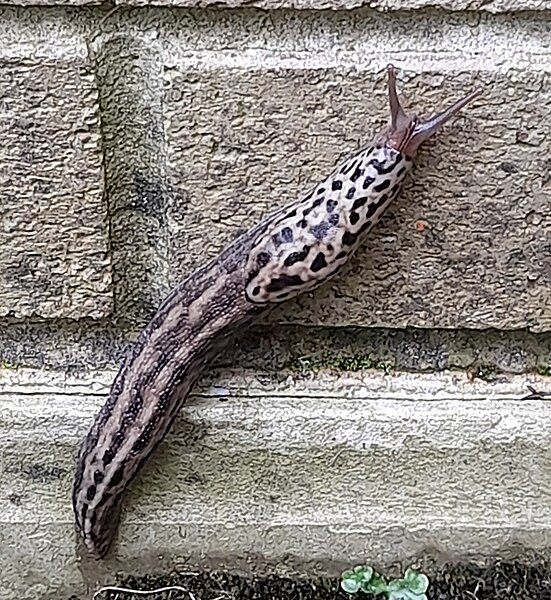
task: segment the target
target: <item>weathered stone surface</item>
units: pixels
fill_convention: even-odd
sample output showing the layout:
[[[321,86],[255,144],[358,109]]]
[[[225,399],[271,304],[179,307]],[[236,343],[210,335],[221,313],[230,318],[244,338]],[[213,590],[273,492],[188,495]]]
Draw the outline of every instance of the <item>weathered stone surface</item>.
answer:
[[[112,306],[106,206],[103,197],[100,137],[96,90],[92,69],[87,60],[51,55],[36,57],[15,53],[8,36],[0,45],[0,182],[0,316],[54,318],[104,317],[111,312]],[[60,44],[58,55],[63,52]]]
[[[323,373],[316,377],[275,381],[263,375],[227,373],[199,388],[124,503],[123,517],[112,556],[104,563],[77,558],[70,493],[76,450],[107,392],[113,372],[100,372],[81,378],[34,371],[0,372],[0,526],[0,545],[11,550],[0,554],[0,584],[5,600],[91,596],[101,584],[114,583],[115,574],[160,574],[181,563],[223,560],[230,566],[253,557],[256,567],[264,561],[298,572],[315,562],[312,574],[335,573],[355,560],[384,566],[428,551],[456,556],[501,556],[518,543],[537,550],[546,548],[551,531],[550,481],[551,412],[546,402],[525,400],[527,378],[520,376],[489,383],[468,380],[464,374],[386,376],[375,372],[336,376]],[[546,379],[528,378],[538,390],[546,386]]]
[[[273,11],[282,9],[331,10],[349,10],[361,7],[366,7],[379,11],[405,11],[437,8],[452,11],[476,11],[494,13],[512,13],[524,11],[551,11],[551,0],[545,0],[225,0],[221,3],[217,0],[115,0],[116,5],[127,5],[144,7],[163,6],[170,6],[186,8],[195,7],[223,6],[228,8],[255,7]],[[5,0],[5,5],[20,6],[76,6],[108,4],[107,0]]]
[[[425,69],[422,76],[413,68],[401,73],[401,85],[409,105],[424,113],[448,103],[480,84],[484,85],[487,93],[421,152],[413,180],[360,252],[332,283],[275,311],[271,321],[331,325],[354,325],[396,327],[452,327],[551,330],[551,304],[547,291],[551,283],[551,224],[548,170],[549,143],[545,131],[551,115],[548,74],[526,70],[511,77],[483,70],[479,75],[443,64],[437,69]],[[305,69],[247,69],[213,68],[205,71],[175,66],[172,71],[172,91],[166,100],[171,121],[168,140],[173,168],[172,180],[187,191],[187,204],[174,207],[175,234],[174,281],[178,281],[223,247],[242,228],[250,225],[274,208],[304,193],[331,169],[340,153],[368,140],[386,116],[383,75],[335,68]]]

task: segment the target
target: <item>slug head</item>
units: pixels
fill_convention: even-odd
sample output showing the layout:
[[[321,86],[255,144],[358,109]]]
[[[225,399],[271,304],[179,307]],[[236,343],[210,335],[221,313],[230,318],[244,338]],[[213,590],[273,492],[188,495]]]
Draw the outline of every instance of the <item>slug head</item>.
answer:
[[[445,110],[424,120],[420,119],[415,115],[408,115],[404,110],[398,98],[396,87],[396,74],[393,65],[388,65],[387,69],[388,79],[388,89],[391,123],[382,136],[383,143],[409,156],[414,156],[421,144],[435,133],[470,101],[481,94],[480,89],[474,91]]]

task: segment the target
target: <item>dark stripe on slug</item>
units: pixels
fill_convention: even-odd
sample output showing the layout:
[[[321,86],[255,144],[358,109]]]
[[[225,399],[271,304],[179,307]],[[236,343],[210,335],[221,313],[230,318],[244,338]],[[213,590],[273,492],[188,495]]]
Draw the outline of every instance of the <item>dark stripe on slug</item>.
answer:
[[[348,199],[352,199],[354,196],[356,192],[356,188],[355,187],[351,187],[347,192],[346,194],[346,198]]]
[[[375,178],[368,176],[364,179],[363,186],[362,186],[364,190],[368,188],[369,186],[375,182]]]
[[[368,207],[368,209],[365,216],[366,219],[369,219],[375,215],[379,208],[385,204],[387,202],[388,198],[388,194],[383,194],[380,198],[378,202],[371,203]]]
[[[352,225],[356,225],[358,222],[360,218],[359,214],[356,212],[351,212],[350,215],[350,222]]]
[[[122,481],[124,477],[125,464],[123,462],[117,469],[114,473],[109,483],[111,487],[117,487]]]
[[[351,176],[350,179],[352,182],[356,182],[363,174],[365,170],[365,169],[360,168],[360,166],[359,165]]]
[[[370,160],[370,165],[376,170],[379,175],[383,175],[391,173],[396,167],[402,159],[402,154],[398,153],[395,161],[391,161],[387,166],[383,163],[376,159]]]
[[[352,206],[352,210],[355,211],[366,204],[368,200],[368,196],[364,196],[359,198],[355,200]]]
[[[345,162],[345,164],[341,167],[340,172],[341,174],[345,174],[354,168],[356,164],[356,160],[353,160],[349,162]]]
[[[337,260],[341,260],[341,259],[346,257],[347,256],[347,252],[346,251],[342,251],[338,253],[336,257]]]
[[[302,251],[298,252],[294,252],[288,255],[284,261],[284,266],[289,267],[300,261],[304,261],[308,255],[310,250],[310,246],[304,246]]]
[[[333,213],[338,203],[334,200],[333,199],[329,199],[326,204],[326,208],[328,213]]]
[[[88,501],[92,501],[94,498],[96,493],[96,489],[97,489],[95,485],[90,485],[92,486],[89,486],[86,492],[86,498]]]
[[[290,286],[300,286],[304,283],[302,279],[299,275],[294,275],[290,276],[282,273],[281,277],[273,279],[271,281],[266,287],[266,291],[270,293],[280,291]]]
[[[390,187],[391,182],[390,179],[385,179],[380,183],[373,188],[376,193],[381,192],[385,190]]]

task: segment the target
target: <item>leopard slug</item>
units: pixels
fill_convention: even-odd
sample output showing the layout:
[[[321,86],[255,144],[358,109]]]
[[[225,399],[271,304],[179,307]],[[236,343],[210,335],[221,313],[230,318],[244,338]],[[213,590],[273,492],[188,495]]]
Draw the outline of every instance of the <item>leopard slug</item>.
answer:
[[[446,110],[426,120],[405,114],[397,96],[394,67],[387,66],[390,124],[373,141],[336,167],[328,177],[293,205],[280,208],[233,242],[217,257],[191,275],[170,293],[130,350],[114,381],[108,399],[96,418],[80,450],[73,488],[73,504],[77,528],[89,552],[98,559],[106,555],[117,526],[123,493],[150,455],[167,433],[188,393],[216,353],[220,352],[243,329],[280,302],[312,289],[336,274],[358,247],[398,193],[418,147],[481,91],[475,91]]]

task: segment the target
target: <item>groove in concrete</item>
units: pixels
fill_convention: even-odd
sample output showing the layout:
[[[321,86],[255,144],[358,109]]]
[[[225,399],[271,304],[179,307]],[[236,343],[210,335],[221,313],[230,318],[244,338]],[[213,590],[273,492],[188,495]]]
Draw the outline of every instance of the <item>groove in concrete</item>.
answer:
[[[200,387],[183,410],[174,427],[126,497],[121,525],[111,559],[99,564],[78,557],[69,497],[76,448],[107,393],[114,372],[97,373],[87,378],[40,372],[3,370],[0,374],[0,412],[2,416],[0,468],[0,544],[13,550],[0,556],[0,585],[8,591],[7,600],[82,594],[118,573],[166,572],[184,560],[224,557],[229,561],[255,556],[284,565],[290,556],[317,562],[333,574],[344,563],[375,560],[382,566],[428,552],[465,556],[496,556],[516,544],[538,551],[550,546],[551,524],[549,464],[551,460],[551,405],[542,400],[522,400],[527,382],[540,389],[546,382],[541,378],[517,376],[494,382],[469,381],[465,374],[416,375],[371,373],[343,376],[324,373],[307,379],[276,381],[262,375],[225,374]]]

